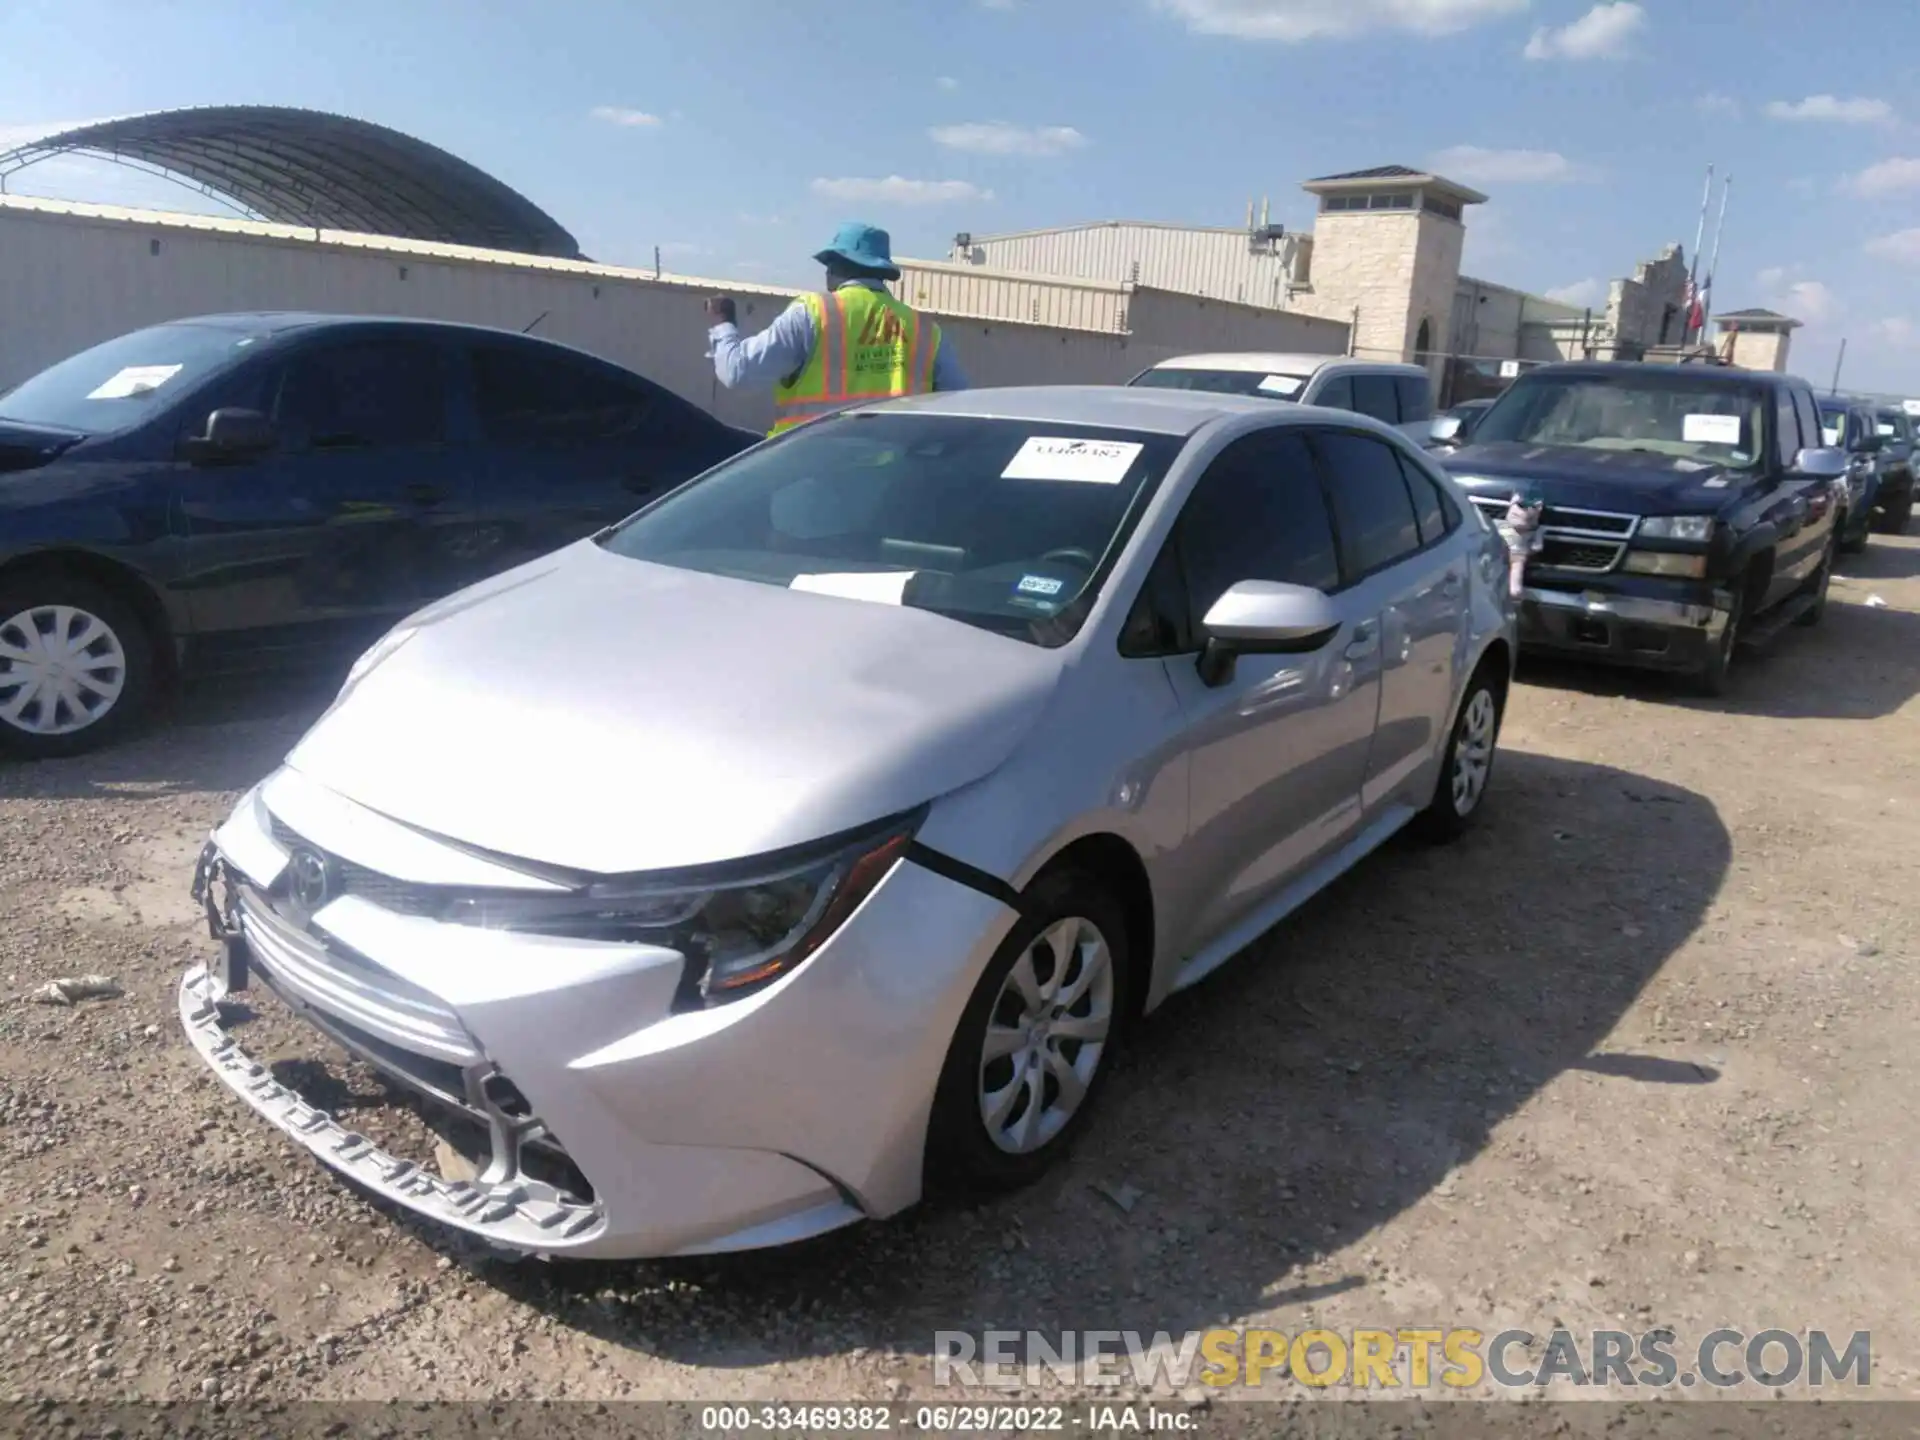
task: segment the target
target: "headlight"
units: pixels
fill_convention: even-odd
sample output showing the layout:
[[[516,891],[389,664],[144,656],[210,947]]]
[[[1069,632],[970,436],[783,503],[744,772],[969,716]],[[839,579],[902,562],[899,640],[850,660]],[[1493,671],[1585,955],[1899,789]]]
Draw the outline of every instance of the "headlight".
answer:
[[[1649,575],[1683,578],[1705,578],[1708,557],[1704,554],[1634,551],[1627,555],[1623,568],[1628,572]]]
[[[1711,516],[1658,516],[1642,519],[1637,533],[1638,537],[1696,543],[1705,543],[1711,540],[1715,519]]]
[[[832,935],[905,853],[924,811],[761,865],[748,872],[642,876],[603,880],[563,895],[474,895],[451,900],[443,919],[488,928],[589,940],[648,944],[676,950],[687,959],[687,995],[710,1005],[740,997],[793,970]]]

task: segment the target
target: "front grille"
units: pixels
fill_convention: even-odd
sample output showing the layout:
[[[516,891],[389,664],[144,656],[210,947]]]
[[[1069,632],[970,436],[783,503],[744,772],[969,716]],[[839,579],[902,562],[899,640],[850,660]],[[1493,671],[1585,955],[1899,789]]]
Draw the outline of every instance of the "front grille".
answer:
[[[304,848],[322,855],[328,860],[339,880],[339,893],[354,895],[389,912],[416,917],[434,917],[440,915],[452,893],[444,888],[400,880],[345,859],[308,841],[277,817],[271,817],[271,834],[276,843],[288,851]]]
[[[1533,558],[1533,564],[1548,568],[1601,572],[1610,569],[1618,560],[1624,548],[1620,545],[1559,538],[1549,533],[1540,552]]]

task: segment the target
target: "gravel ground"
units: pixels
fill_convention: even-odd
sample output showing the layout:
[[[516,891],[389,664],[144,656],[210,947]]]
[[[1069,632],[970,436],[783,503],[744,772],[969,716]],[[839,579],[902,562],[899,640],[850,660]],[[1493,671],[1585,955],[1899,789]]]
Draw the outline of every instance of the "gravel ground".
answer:
[[[68,1399],[927,1398],[937,1328],[1396,1327],[1675,1328],[1684,1346],[1716,1326],[1873,1331],[1873,1393],[1920,1399],[1912,1097],[1920,1093],[1920,991],[1912,976],[1920,886],[1920,542],[1879,540],[1847,566],[1822,630],[1792,632],[1720,702],[1688,701],[1659,679],[1530,666],[1513,698],[1488,823],[1453,849],[1392,846],[1147,1027],[1078,1152],[1039,1188],[983,1209],[932,1207],[783,1253],[692,1264],[556,1267],[483,1258],[362,1198],[287,1146],[204,1072],[178,1030],[174,984],[210,947],[184,891],[200,838],[325,702],[328,684],[192,692],[162,729],[95,758],[0,769],[0,1154],[10,1198],[0,1225],[0,1311],[8,1330],[0,1395]],[[395,1136],[419,1125],[407,1108],[264,1000],[244,1039],[255,1056],[293,1064],[325,1101]],[[57,1009],[27,999],[42,982],[89,971],[114,975],[125,995]]]

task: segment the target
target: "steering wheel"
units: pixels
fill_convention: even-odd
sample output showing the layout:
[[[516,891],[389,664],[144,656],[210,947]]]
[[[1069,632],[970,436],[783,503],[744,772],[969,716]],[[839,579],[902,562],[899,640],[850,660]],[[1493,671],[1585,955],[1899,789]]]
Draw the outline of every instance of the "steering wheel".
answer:
[[[1045,552],[1039,559],[1043,561],[1059,560],[1076,564],[1091,572],[1095,564],[1094,557],[1087,551],[1078,547],[1061,547]]]

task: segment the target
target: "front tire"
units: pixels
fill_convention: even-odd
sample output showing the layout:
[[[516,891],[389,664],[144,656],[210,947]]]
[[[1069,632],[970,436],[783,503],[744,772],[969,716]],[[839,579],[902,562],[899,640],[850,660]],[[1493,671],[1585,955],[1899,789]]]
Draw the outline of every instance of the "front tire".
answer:
[[[1739,642],[1739,633],[1746,606],[1747,575],[1743,573],[1732,581],[1730,607],[1720,638],[1700,668],[1693,676],[1694,687],[1700,694],[1710,697],[1724,696],[1729,689],[1731,670]]]
[[[1100,881],[1080,871],[1064,870],[1038,879],[1027,893],[1027,911],[989,962],[957,1026],[936,1092],[929,1130],[925,1167],[929,1188],[979,1197],[1012,1191],[1034,1181],[1063,1154],[1084,1125],[1110,1070],[1118,1036],[1130,1011],[1134,981],[1125,912]]]
[[[1484,664],[1469,680],[1443,754],[1441,767],[1429,805],[1412,822],[1416,835],[1430,843],[1447,843],[1465,832],[1479,816],[1491,778],[1504,707],[1504,696]]]
[[[1910,522],[1913,505],[1913,494],[1911,490],[1886,506],[1877,528],[1884,534],[1901,535],[1905,533]]]
[[[154,673],[152,640],[134,609],[108,589],[83,578],[55,571],[0,582],[0,748],[29,759],[77,755],[113,742],[144,714],[151,697]]]

